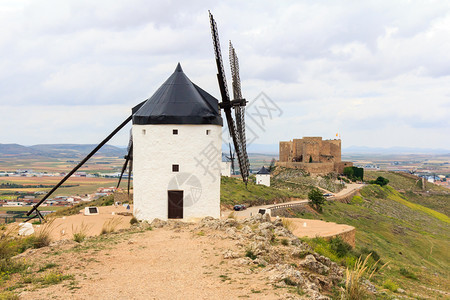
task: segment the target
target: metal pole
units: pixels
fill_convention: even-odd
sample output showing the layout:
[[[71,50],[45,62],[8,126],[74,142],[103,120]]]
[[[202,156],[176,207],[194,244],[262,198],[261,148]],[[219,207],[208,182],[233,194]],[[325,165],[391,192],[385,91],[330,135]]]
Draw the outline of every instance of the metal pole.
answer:
[[[28,212],[27,211],[27,216],[31,216],[29,215],[40,206],[51,194],[57,189],[86,162],[88,160],[105,144],[119,131],[130,121],[132,120],[132,114],[109,135],[99,144],[70,172],[54,187],[46,194],[44,198],[34,205],[32,209]]]

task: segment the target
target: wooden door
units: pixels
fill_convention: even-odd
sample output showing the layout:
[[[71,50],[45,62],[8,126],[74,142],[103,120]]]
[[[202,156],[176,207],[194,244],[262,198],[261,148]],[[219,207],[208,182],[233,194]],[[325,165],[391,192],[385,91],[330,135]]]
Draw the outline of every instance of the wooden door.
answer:
[[[182,219],[183,217],[183,191],[168,191],[168,218],[171,219]]]

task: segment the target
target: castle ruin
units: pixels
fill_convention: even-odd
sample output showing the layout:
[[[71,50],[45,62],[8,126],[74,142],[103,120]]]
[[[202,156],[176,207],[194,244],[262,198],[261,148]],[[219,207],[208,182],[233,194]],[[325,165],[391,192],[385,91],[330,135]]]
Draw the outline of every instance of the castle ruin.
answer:
[[[343,173],[344,167],[353,166],[352,162],[341,161],[341,139],[327,140],[322,140],[322,137],[304,137],[301,139],[294,139],[291,141],[281,141],[279,147],[279,160],[276,165],[289,168],[295,168],[302,169],[312,174],[324,175],[332,172]]]

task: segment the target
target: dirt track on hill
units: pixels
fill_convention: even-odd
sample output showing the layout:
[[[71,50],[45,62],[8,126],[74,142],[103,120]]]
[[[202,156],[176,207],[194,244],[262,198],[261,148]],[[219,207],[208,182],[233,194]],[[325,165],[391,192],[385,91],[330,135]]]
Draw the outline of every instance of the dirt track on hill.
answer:
[[[268,284],[264,270],[258,267],[254,273],[246,266],[236,266],[229,260],[224,259],[222,254],[225,250],[235,248],[236,241],[219,238],[211,239],[192,229],[193,225],[189,228],[172,230],[163,228],[132,234],[110,235],[111,241],[105,243],[106,247],[92,245],[76,251],[70,250],[66,253],[56,254],[50,249],[44,249],[28,255],[26,259],[43,264],[53,261],[66,274],[74,274],[74,281],[68,281],[40,289],[21,292],[21,299],[184,299],[237,299],[242,297],[252,299],[286,299],[286,290],[277,290]]]

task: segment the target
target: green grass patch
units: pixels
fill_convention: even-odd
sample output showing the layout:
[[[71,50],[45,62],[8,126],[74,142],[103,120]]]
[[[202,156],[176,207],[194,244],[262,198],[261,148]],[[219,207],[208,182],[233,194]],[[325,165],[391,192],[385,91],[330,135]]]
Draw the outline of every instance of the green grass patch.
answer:
[[[262,185],[257,185],[251,182],[248,183],[247,188],[242,181],[236,178],[222,177],[221,180],[221,204],[228,205],[245,204],[249,206],[253,206],[271,204],[275,202],[286,202],[292,197],[302,196],[297,193],[284,189],[280,189],[273,187],[269,187]]]
[[[400,203],[414,210],[422,212],[427,214],[433,217],[446,223],[450,223],[450,219],[449,217],[445,215],[422,205],[410,202],[405,199],[404,198],[401,194],[396,191],[391,187],[388,186],[384,188],[390,190],[389,199],[391,199]]]

